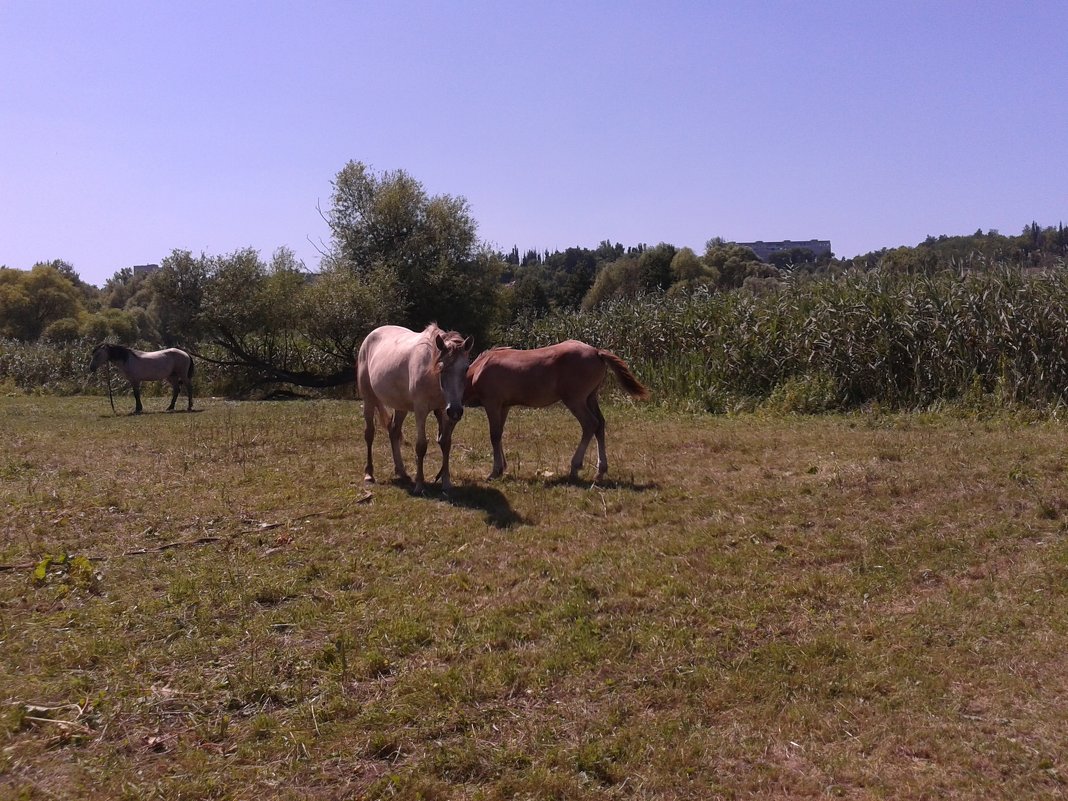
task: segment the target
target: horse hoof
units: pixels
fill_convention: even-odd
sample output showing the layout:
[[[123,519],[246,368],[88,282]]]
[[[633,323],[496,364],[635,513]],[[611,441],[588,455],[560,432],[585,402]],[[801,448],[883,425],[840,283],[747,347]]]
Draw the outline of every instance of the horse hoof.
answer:
[[[373,475],[367,474],[364,478],[364,483],[367,484],[374,484],[375,482]]]

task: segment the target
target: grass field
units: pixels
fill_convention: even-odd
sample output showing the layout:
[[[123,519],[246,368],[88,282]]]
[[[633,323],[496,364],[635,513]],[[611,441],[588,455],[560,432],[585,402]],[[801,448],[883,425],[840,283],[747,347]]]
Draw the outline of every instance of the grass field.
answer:
[[[609,480],[601,486],[563,482],[579,429],[564,409],[513,413],[505,434],[510,473],[493,484],[485,416],[472,409],[455,430],[452,494],[417,497],[388,480],[364,487],[361,407],[353,401],[247,403],[201,400],[196,414],[159,414],[166,400],[149,397],[142,417],[112,416],[104,398],[0,397],[0,797],[19,799],[343,799],[354,798],[609,799],[774,798],[1061,798],[1068,788],[1068,434],[1060,421],[881,415],[807,418],[689,416],[647,406],[607,405]],[[392,475],[382,434],[376,444],[376,474]],[[427,473],[439,465],[432,443]]]

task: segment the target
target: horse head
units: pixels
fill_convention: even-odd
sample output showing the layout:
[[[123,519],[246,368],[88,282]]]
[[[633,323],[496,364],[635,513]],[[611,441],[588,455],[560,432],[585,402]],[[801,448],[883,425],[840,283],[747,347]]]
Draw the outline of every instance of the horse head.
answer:
[[[465,390],[467,370],[470,363],[470,352],[473,346],[473,340],[470,336],[462,340],[458,334],[452,332],[446,337],[439,333],[434,339],[437,350],[436,363],[440,387],[446,401],[445,412],[451,421],[459,421],[463,415],[463,399]]]
[[[89,371],[93,373],[103,364],[109,359],[109,351],[107,343],[101,343],[94,348],[89,366]]]

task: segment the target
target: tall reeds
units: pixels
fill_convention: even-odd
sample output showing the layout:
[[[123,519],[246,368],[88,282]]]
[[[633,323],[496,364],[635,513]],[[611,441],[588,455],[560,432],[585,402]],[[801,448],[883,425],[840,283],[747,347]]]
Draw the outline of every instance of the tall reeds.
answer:
[[[683,296],[652,295],[612,302],[596,311],[555,315],[522,322],[509,332],[510,345],[534,347],[573,337],[619,352],[660,397],[714,411],[768,404],[787,410],[812,411],[850,408],[872,403],[896,409],[927,408],[942,402],[989,402],[1045,406],[1068,401],[1068,270],[1062,268],[1033,274],[1005,268],[962,275],[909,276],[870,272],[825,279],[798,277],[768,292],[697,293]]]

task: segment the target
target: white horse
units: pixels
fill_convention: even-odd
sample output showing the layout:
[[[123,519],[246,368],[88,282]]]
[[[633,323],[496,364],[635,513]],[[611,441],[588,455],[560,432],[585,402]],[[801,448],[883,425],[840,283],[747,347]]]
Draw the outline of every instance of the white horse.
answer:
[[[140,393],[140,384],[144,381],[167,380],[173,388],[173,394],[167,410],[174,411],[180,388],[184,383],[188,398],[188,410],[192,411],[193,401],[192,379],[194,371],[193,361],[189,354],[182,350],[174,348],[151,352],[143,352],[120,345],[103,343],[94,349],[89,367],[91,373],[107,361],[113,362],[131,385],[136,403],[135,414],[140,414],[143,410]]]
[[[473,340],[454,331],[446,333],[432,323],[421,333],[397,326],[382,326],[371,331],[361,344],[357,364],[358,391],[364,403],[366,454],[365,482],[373,483],[372,445],[375,432],[375,415],[389,432],[396,476],[403,481],[409,480],[400,451],[403,421],[409,412],[414,413],[416,424],[416,473],[413,491],[420,494],[424,489],[424,459],[427,448],[426,417],[433,410],[438,422],[438,440],[442,453],[443,464],[438,476],[445,491],[451,488],[449,465],[452,430],[463,414],[463,393]]]

